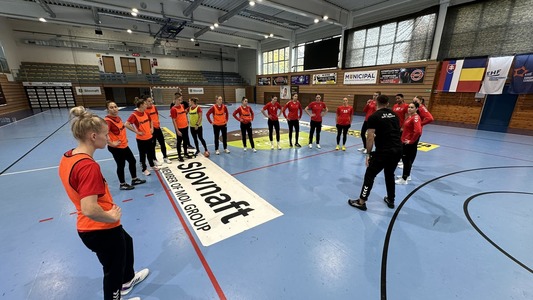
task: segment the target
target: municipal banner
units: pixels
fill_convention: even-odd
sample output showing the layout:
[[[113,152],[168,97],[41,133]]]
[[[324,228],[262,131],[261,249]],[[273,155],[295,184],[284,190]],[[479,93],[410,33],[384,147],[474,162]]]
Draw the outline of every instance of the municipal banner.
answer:
[[[459,79],[463,63],[464,60],[449,60],[447,61],[443,61],[442,64],[438,82],[437,91],[448,92],[456,92],[457,86]]]
[[[479,93],[486,94],[502,94],[503,90],[514,56],[508,56],[504,57],[490,57],[487,68],[483,82]]]
[[[533,54],[524,54],[522,55],[518,55],[515,57],[515,61],[513,70],[512,74],[512,78],[509,92],[512,94],[533,94]]]
[[[377,70],[372,70],[374,71],[365,71],[345,72],[344,75],[344,82],[342,82],[346,85],[355,84],[376,84],[377,80]]]
[[[196,234],[202,245],[209,246],[247,230],[272,220],[283,215],[280,211],[252,191],[209,159],[200,155],[195,158],[187,161],[162,167],[160,171],[169,188],[174,199],[181,208],[182,213],[192,229]]]

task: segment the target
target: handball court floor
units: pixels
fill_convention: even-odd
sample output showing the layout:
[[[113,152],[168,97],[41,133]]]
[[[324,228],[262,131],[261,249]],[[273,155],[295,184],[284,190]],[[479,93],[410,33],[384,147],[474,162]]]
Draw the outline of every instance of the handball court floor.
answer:
[[[376,299],[533,299],[533,137],[529,136],[434,125],[426,125],[421,140],[430,151],[418,151],[409,185],[396,186],[396,209],[389,209],[382,200],[385,193],[383,173],[378,174],[365,213],[347,205],[347,199],[358,197],[365,169],[364,156],[356,150],[361,147],[360,137],[348,136],[347,151],[335,151],[335,133],[322,131],[321,149],[308,149],[306,139],[309,128],[301,125],[300,149],[289,149],[286,135],[282,135],[283,150],[260,149],[255,153],[230,145],[231,154],[214,155],[212,127],[204,121],[204,133],[213,162],[280,211],[283,215],[207,247],[202,245],[181,208],[177,205],[160,173],[146,177],[148,182],[130,191],[119,191],[114,161],[107,149],[97,150],[95,156],[109,185],[115,201],[122,209],[122,223],[134,240],[136,269],[148,267],[152,273],[125,298],[139,296],[143,299]],[[52,109],[0,126],[0,262],[0,299],[102,299],[102,270],[96,256],[84,246],[75,231],[75,209],[66,196],[57,174],[57,167],[62,154],[77,144],[71,134],[67,109]],[[252,105],[256,116],[253,126],[256,130],[268,127],[258,105]],[[163,127],[172,128],[167,107],[159,107]],[[364,117],[355,115],[351,128],[359,131]],[[334,112],[324,118],[323,125],[335,126]],[[133,134],[128,132],[130,147],[134,154],[138,153]],[[239,124],[230,117],[228,132],[239,130]],[[125,108],[118,113],[124,121],[133,108]],[[93,110],[103,117],[106,112],[101,108]],[[167,167],[176,168],[179,162],[175,161]],[[236,108],[236,104],[229,106],[230,114]],[[287,123],[281,122],[282,129],[287,129]],[[310,121],[305,113],[302,121]]]

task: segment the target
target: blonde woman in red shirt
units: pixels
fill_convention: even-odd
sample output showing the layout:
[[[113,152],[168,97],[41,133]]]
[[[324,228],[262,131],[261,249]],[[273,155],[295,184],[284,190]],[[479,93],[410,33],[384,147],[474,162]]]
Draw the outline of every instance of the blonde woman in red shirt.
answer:
[[[422,122],[420,117],[417,113],[418,103],[414,102],[408,105],[408,113],[403,125],[403,129],[401,139],[403,145],[402,150],[403,172],[402,177],[395,180],[396,184],[408,184],[408,180],[410,179],[410,174],[412,167],[414,161],[416,156],[418,141],[422,133]]]
[[[337,135],[336,139],[337,145],[335,151],[340,149],[340,142],[341,132],[343,138],[342,151],[347,151],[345,146],[347,139],[347,134],[352,122],[353,114],[353,107],[348,104],[348,98],[344,97],[343,100],[343,104],[337,108],[336,115],[336,119]]]
[[[292,138],[293,128],[295,133],[295,142],[294,146],[300,148],[301,146],[299,143],[299,121],[302,117],[303,109],[298,99],[298,94],[296,93],[292,95],[292,99],[285,104],[282,110],[283,115],[287,119],[289,130],[289,137],[290,147],[293,147]],[[287,113],[288,110],[288,115]]]
[[[93,157],[95,149],[103,149],[107,144],[109,130],[108,125],[103,119],[85,110],[82,106],[71,108],[72,123],[71,130],[78,143],[75,148],[66,152],[61,159],[59,166],[59,176],[67,194],[77,210],[77,221],[76,225],[79,237],[87,248],[96,253],[104,271],[103,286],[104,300],[118,299],[131,292],[134,286],[144,280],[149,275],[149,269],[143,269],[135,274],[134,268],[134,251],[132,238],[123,228],[120,221],[122,213],[120,207],[115,204],[109,190],[108,184],[102,174],[100,167]],[[96,295],[87,295],[87,299],[96,297]],[[140,300],[139,296],[131,299]]]
[[[117,169],[116,171],[120,184],[120,190],[129,190],[134,189],[134,185],[142,184],[147,181],[137,177],[136,172],[136,160],[131,150],[128,145],[128,141],[126,133],[126,129],[121,119],[118,115],[118,107],[115,102],[109,100],[106,104],[108,114],[105,118],[109,130],[108,139],[108,149],[111,153],[117,165]],[[132,180],[130,185],[125,182],[125,174],[124,169],[127,160],[129,168],[129,170]]]
[[[215,152],[216,156],[220,154],[219,147],[219,140],[221,134],[222,137],[224,152],[229,154],[230,150],[227,147],[227,123],[229,119],[229,113],[227,107],[223,103],[223,98],[220,96],[216,96],[216,104],[211,107],[206,114],[206,117],[209,123],[213,125],[214,136]],[[213,116],[213,119],[210,117]]]
[[[255,154],[256,151],[254,141],[253,139],[252,124],[254,117],[254,113],[252,109],[248,105],[248,98],[243,97],[241,106],[233,112],[233,116],[236,120],[240,122],[241,135],[242,139],[243,147],[244,151],[247,151],[246,134],[248,136],[252,150]]]
[[[151,174],[146,165],[146,157],[152,170],[156,170],[160,169],[154,164],[155,156],[153,149],[152,143],[153,125],[149,116],[145,111],[147,106],[146,100],[141,98],[136,98],[135,102],[136,108],[127,120],[124,126],[136,134],[136,138],[142,170],[143,174],[147,176]]]

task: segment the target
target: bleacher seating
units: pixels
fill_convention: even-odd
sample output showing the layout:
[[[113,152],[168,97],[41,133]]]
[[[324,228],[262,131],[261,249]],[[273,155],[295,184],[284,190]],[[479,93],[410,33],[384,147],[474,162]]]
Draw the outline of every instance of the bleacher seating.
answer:
[[[91,83],[100,81],[99,71],[98,66],[86,65],[58,64],[44,63],[22,62],[17,76],[17,80],[22,81],[35,81],[62,82],[68,81],[73,82]]]
[[[247,85],[247,82],[237,73],[231,72],[227,72],[221,73],[223,72],[209,71],[202,71],[203,76],[211,83],[215,85],[221,85],[222,83],[225,85]]]

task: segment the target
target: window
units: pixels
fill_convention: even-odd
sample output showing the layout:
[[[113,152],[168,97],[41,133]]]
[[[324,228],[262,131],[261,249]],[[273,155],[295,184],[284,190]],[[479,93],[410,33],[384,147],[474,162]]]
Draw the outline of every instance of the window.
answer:
[[[289,73],[289,47],[282,48],[273,50],[265,52],[264,51],[262,55],[263,59],[262,74],[268,74]]]
[[[5,56],[4,50],[2,45],[0,41],[0,73],[10,73],[10,70],[7,62],[7,58]]]
[[[296,72],[300,72],[304,71],[304,58],[305,48],[305,44],[299,44],[296,48],[296,56],[297,60],[296,67]]]
[[[370,66],[400,63],[418,60],[428,59],[430,57],[433,37],[436,23],[436,13],[431,13],[403,20],[387,23],[379,26],[361,29],[355,29],[347,33],[346,49],[344,67],[347,68]]]

